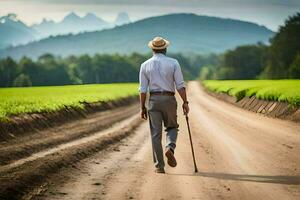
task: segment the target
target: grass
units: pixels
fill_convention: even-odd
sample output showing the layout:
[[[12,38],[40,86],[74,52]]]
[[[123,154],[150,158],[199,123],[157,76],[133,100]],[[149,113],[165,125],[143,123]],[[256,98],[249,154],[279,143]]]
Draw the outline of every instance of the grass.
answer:
[[[115,100],[123,97],[137,95],[138,93],[138,84],[134,83],[123,83],[119,84],[103,84],[83,85],[61,86],[40,87],[18,88],[0,88],[0,121],[7,120],[11,116],[26,113],[36,113],[54,111],[60,110],[66,107],[84,108],[83,102],[93,103],[94,102]]]
[[[292,106],[300,106],[300,80],[224,80],[220,81],[216,80],[207,80],[203,81],[203,85],[210,90],[214,92],[221,93],[226,93],[232,96],[236,97],[237,101],[241,99],[246,96],[250,97],[255,95],[258,99],[268,100],[272,100],[284,102],[288,102]]]

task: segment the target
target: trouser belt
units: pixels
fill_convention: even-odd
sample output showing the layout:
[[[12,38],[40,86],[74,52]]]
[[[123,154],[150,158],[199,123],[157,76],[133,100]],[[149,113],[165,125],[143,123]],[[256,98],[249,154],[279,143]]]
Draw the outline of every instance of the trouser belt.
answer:
[[[154,92],[150,92],[150,95],[164,95],[169,96],[173,96],[176,94],[174,92],[166,91],[156,91]]]

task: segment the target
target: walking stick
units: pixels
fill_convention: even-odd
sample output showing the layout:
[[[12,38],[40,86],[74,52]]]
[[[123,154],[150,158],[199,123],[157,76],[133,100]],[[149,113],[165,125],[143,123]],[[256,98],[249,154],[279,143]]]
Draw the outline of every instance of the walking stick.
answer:
[[[189,123],[188,115],[187,114],[185,115],[188,129],[190,142],[191,146],[192,154],[194,165],[195,173],[198,172],[198,171],[195,158],[193,145],[191,133]]]

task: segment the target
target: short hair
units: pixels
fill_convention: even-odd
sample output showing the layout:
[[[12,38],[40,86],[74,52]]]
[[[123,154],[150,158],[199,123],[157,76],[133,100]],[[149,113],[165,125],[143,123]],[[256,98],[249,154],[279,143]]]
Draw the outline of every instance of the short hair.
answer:
[[[167,50],[167,48],[163,48],[165,49],[152,49],[154,53],[159,53],[166,54]]]

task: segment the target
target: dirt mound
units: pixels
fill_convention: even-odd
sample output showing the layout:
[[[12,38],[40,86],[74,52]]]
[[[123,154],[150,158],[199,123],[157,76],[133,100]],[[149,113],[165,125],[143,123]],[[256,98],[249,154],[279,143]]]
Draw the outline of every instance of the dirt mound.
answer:
[[[0,142],[0,151],[2,152],[0,155],[0,166],[6,165],[16,160],[24,158],[41,151],[59,145],[75,140],[92,135],[99,131],[106,129],[110,127],[114,124],[126,119],[129,117],[138,113],[139,107],[137,103],[127,106],[123,106],[116,108],[87,115],[85,118],[72,121],[64,124],[39,131],[33,133],[27,134],[18,135],[12,139]]]
[[[289,106],[289,104],[285,102],[271,101],[257,99],[255,96],[249,97],[245,97],[237,102],[236,98],[225,93],[218,93],[212,92],[206,89],[204,89],[208,94],[222,100],[247,110],[265,115],[270,117],[277,118],[286,119],[298,122],[300,122],[300,109],[299,107],[295,107]]]
[[[84,109],[66,107],[64,110],[56,111],[57,112],[35,113],[27,114],[16,116],[12,116],[8,122],[0,122],[0,141],[6,141],[19,135],[26,134],[30,132],[33,132],[45,129],[50,127],[57,126],[72,120],[86,118],[87,115],[93,113],[131,104],[134,102],[137,102],[138,98],[135,96],[131,96],[133,97],[122,98],[118,100],[107,102],[88,103],[84,103]]]

